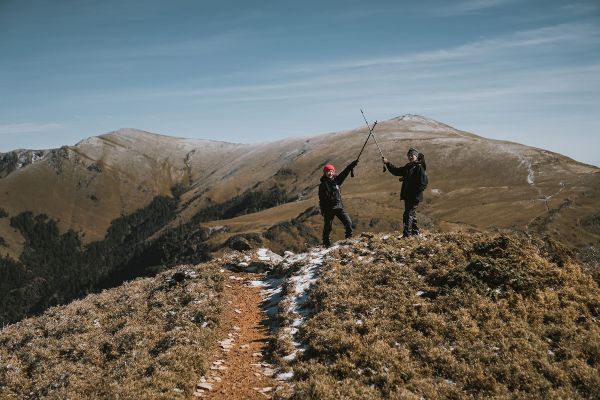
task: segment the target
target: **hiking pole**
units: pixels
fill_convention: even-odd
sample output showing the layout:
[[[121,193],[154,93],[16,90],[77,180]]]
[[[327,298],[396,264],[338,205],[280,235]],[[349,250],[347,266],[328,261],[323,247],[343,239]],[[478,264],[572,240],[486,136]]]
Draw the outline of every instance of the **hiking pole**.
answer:
[[[369,133],[370,133],[369,136],[372,136],[379,151],[382,158],[383,159],[384,157],[381,149],[373,133],[372,132],[372,128]],[[366,124],[367,124],[367,127],[369,127],[369,124],[361,108],[361,114],[362,114]],[[384,164],[383,168],[383,172],[386,172],[386,168]],[[374,128],[375,124],[373,127]]]
[[[376,120],[371,128],[370,129],[368,123],[367,126],[369,129],[369,134],[359,153],[358,157],[356,159],[358,161],[365,147],[368,142],[369,138],[371,135],[373,130],[377,124],[377,122]],[[352,168],[351,173],[351,177],[354,177],[354,173]]]

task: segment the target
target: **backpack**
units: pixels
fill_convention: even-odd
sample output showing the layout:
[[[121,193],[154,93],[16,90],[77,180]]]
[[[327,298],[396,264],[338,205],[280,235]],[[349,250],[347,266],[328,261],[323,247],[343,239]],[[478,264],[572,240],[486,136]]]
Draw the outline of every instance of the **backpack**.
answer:
[[[424,178],[424,184],[423,189],[425,189],[427,187],[428,183],[428,176],[426,170],[427,166],[426,165],[425,157],[423,153],[419,153],[417,159],[421,164],[422,166]]]

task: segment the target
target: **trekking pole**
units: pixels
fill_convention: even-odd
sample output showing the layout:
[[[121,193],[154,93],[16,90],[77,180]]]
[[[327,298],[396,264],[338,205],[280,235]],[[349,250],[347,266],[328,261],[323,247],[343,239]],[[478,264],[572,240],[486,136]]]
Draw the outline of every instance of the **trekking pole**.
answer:
[[[372,133],[372,131],[375,127],[377,125],[377,121],[376,120],[371,128],[369,128],[369,134],[359,153],[357,158],[356,159],[358,161],[365,147],[368,142],[369,138]],[[354,173],[352,168],[351,173],[351,177],[354,177]]]
[[[384,157],[381,149],[373,133],[372,132],[372,128],[369,133],[369,136],[372,136],[379,151],[382,158],[383,159]],[[367,124],[367,127],[369,127],[369,124],[361,108],[361,114],[362,114],[366,124]],[[383,172],[386,172],[386,168],[384,164],[383,168]],[[375,124],[373,127],[374,128]]]

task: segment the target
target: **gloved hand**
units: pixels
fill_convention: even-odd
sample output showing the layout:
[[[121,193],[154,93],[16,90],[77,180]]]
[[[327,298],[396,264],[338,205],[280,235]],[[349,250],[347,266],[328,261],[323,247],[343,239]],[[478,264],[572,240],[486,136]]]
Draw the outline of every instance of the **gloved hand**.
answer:
[[[386,164],[388,163],[388,159],[384,157],[382,157],[382,161],[385,165]]]
[[[350,169],[352,169],[356,167],[359,162],[359,160],[356,160],[352,161],[349,165]]]

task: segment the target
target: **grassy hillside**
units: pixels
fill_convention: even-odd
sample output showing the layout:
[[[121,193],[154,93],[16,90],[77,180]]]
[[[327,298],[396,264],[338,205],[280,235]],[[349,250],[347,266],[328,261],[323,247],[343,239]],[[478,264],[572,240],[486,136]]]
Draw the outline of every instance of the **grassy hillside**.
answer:
[[[111,290],[89,296],[67,306],[50,308],[43,316],[27,319],[3,329],[0,338],[0,399],[73,398],[151,398],[155,399],[190,398],[198,378],[206,372],[206,350],[212,343],[222,307],[223,278],[216,266],[203,264],[199,266],[181,266],[152,278],[138,279]]]
[[[34,214],[45,214],[57,222],[60,232],[76,231],[84,244],[102,240],[115,219],[148,205],[157,196],[168,196],[177,185],[182,200],[167,230],[192,221],[215,221],[257,210],[262,233],[272,227],[291,237],[300,237],[295,248],[314,243],[313,235],[297,235],[304,228],[284,226],[317,201],[317,188],[323,164],[331,161],[340,170],[356,156],[366,137],[365,127],[359,129],[248,145],[170,137],[131,129],[125,129],[85,140],[74,146],[47,151],[22,151],[0,155],[0,203],[10,218],[28,211]],[[394,163],[401,164],[406,161],[405,152],[410,147],[416,147],[426,155],[430,183],[420,210],[440,231],[507,229],[542,233],[575,248],[597,245],[600,240],[598,204],[600,197],[600,170],[551,152],[514,143],[492,140],[464,132],[426,118],[408,115],[378,123],[376,130],[377,138],[386,156]],[[379,152],[371,140],[365,148],[354,179],[348,179],[343,189],[351,216],[370,231],[386,231],[397,228],[401,212],[398,197],[400,186],[396,177],[382,172]],[[0,253],[17,260],[25,246],[25,238],[10,226],[8,218],[0,218]],[[259,210],[296,199],[310,203],[284,219],[277,219],[277,213],[264,213]],[[233,234],[258,232],[254,225],[238,227]]]
[[[517,235],[459,234],[435,234],[423,239],[398,240],[395,235],[364,234],[353,243],[346,242],[323,257],[307,301],[302,308],[308,315],[302,325],[289,321],[289,326],[300,328],[294,340],[305,350],[289,364],[283,358],[290,349],[290,343],[279,343],[282,368],[294,370],[295,399],[346,399],[493,398],[597,398],[600,388],[600,288],[590,275],[570,258],[569,252],[556,243]],[[287,320],[285,306],[279,319]]]

